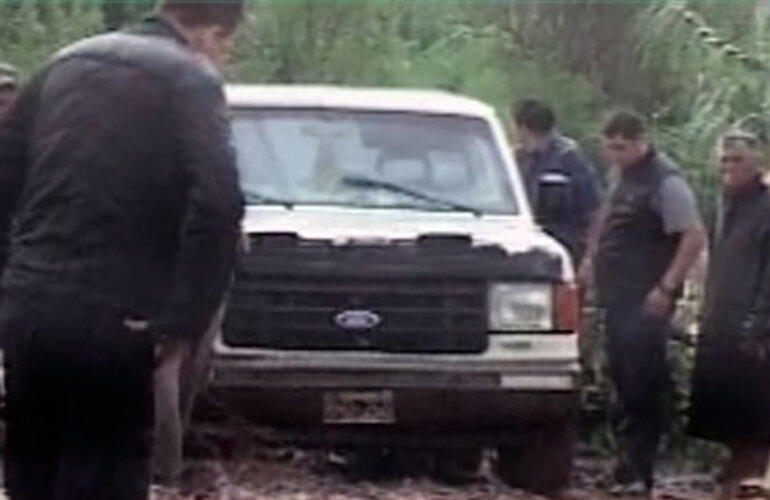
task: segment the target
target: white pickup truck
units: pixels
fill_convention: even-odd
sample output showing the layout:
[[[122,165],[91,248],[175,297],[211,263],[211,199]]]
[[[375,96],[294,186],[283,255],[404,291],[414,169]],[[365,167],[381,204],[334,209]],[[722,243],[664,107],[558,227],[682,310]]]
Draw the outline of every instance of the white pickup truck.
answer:
[[[233,85],[227,88],[242,186],[248,207],[244,225],[250,248],[241,258],[222,331],[216,342],[207,399],[225,402],[255,424],[267,425],[307,442],[332,447],[433,450],[438,464],[477,468],[480,449],[495,449],[497,474],[513,485],[548,494],[567,485],[574,446],[579,372],[577,335],[578,305],[573,270],[567,252],[535,225],[503,130],[492,108],[476,100],[439,91],[363,89],[337,87]]]

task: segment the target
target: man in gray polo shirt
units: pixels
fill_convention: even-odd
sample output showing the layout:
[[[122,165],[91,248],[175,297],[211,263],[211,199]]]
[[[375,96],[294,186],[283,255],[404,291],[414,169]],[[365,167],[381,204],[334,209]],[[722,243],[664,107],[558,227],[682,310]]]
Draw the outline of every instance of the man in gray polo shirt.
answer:
[[[705,234],[692,191],[671,159],[657,150],[649,141],[644,120],[633,112],[617,112],[606,124],[603,131],[604,148],[615,172],[612,192],[601,212],[597,231],[591,237],[582,276],[595,276],[599,301],[605,315],[605,327],[610,374],[617,393],[616,435],[621,455],[616,470],[617,492],[649,494],[653,486],[654,464],[662,431],[663,403],[668,374],[666,364],[666,343],[670,330],[670,322],[686,276],[695,263],[705,243]]]

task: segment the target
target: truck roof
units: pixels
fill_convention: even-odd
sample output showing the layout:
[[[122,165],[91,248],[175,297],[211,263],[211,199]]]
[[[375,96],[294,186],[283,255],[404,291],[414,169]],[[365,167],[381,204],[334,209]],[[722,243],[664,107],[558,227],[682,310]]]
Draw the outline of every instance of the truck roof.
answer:
[[[368,88],[337,86],[307,85],[254,85],[233,84],[225,86],[229,104],[234,107],[298,107],[409,112],[464,116],[488,119],[494,116],[494,108],[476,99],[438,90],[418,89]]]

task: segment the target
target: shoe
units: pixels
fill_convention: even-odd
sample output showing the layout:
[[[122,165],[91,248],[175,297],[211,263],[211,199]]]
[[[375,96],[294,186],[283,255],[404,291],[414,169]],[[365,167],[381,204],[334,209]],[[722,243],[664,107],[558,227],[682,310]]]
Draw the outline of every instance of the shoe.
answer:
[[[761,479],[756,479],[754,480],[747,480],[742,482],[739,487],[739,490],[736,496],[737,499],[748,499],[755,500],[770,499],[770,490]]]
[[[637,480],[637,476],[633,469],[625,462],[618,462],[612,472],[612,480],[615,485],[625,485],[633,483]]]
[[[610,495],[623,498],[651,498],[652,493],[652,489],[642,481],[636,481],[628,483],[621,483],[617,484],[610,489]]]

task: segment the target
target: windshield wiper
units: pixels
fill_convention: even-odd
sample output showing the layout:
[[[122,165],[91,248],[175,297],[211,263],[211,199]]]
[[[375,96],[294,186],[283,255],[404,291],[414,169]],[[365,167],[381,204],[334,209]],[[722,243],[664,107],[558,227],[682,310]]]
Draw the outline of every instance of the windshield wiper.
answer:
[[[244,193],[244,197],[247,204],[252,203],[272,205],[280,205],[287,209],[291,210],[294,206],[294,202],[278,198],[268,196],[252,191],[248,191]]]
[[[406,195],[435,205],[440,205],[455,211],[468,212],[478,217],[482,217],[482,211],[478,208],[438,197],[416,190],[412,188],[388,181],[365,177],[355,176],[346,176],[341,179],[342,184],[350,187],[366,189],[378,189]]]

